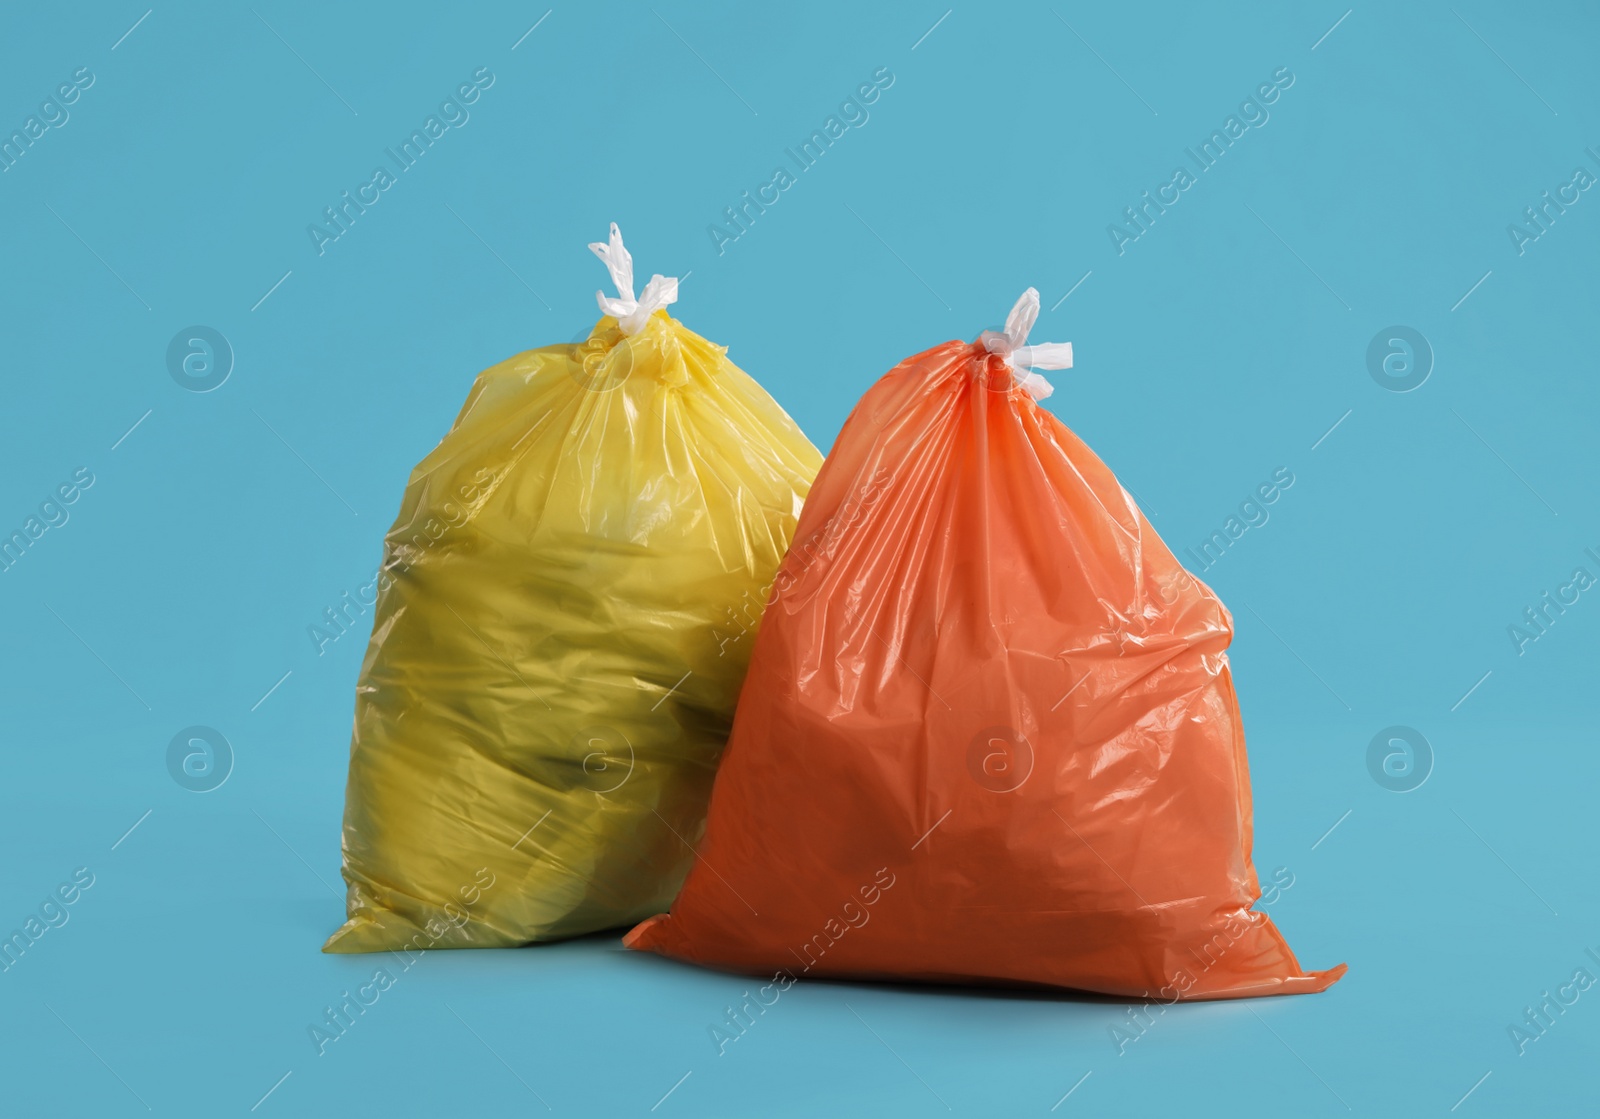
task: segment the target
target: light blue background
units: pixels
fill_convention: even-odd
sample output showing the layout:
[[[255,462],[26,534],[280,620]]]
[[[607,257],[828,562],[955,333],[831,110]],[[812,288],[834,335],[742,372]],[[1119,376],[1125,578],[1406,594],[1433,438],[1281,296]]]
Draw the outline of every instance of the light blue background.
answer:
[[[1520,256],[1505,228],[1600,148],[1595,9],[1583,4],[1363,5],[1264,5],[961,5],[824,3],[557,7],[546,7],[259,4],[135,4],[13,5],[1,17],[0,129],[15,129],[78,66],[96,83],[0,182],[4,235],[0,529],[9,534],[80,466],[97,481],[0,581],[2,790],[0,932],[19,925],[78,866],[96,882],[0,981],[0,1107],[6,1114],[256,1116],[544,1114],[610,1115],[1048,1115],[1521,1115],[1594,1113],[1600,988],[1582,996],[1520,1057],[1506,1029],[1600,950],[1593,796],[1600,591],[1590,590],[1519,656],[1506,628],[1600,549],[1593,380],[1600,190],[1586,193]],[[1176,1007],[1120,1056],[1110,1034],[1126,1005],[1085,998],[803,982],[719,1057],[707,1034],[749,982],[621,951],[614,936],[522,951],[429,953],[319,1057],[306,1028],[386,960],[318,954],[340,919],[338,838],[352,699],[365,631],[316,652],[306,627],[371,576],[409,468],[442,436],[478,370],[522,349],[572,339],[593,323],[603,271],[583,246],[619,220],[642,272],[691,273],[676,312],[759,378],[824,449],[865,387],[903,355],[996,325],[1029,283],[1045,298],[1035,340],[1076,344],[1049,405],[1117,470],[1176,552],[1199,543],[1280,466],[1297,481],[1205,576],[1236,612],[1235,670],[1249,737],[1260,871],[1295,876],[1270,909],[1307,967],[1349,961],[1349,976],[1323,996]],[[480,66],[497,76],[471,113],[320,257],[305,229]],[[1296,81],[1215,168],[1120,256],[1105,231],[1280,66]],[[719,257],[706,230],[880,66],[896,81],[834,148]],[[219,728],[237,754],[226,784],[197,795],[167,775],[167,741],[192,723]],[[168,341],[194,323],[221,330],[237,358],[215,392],[187,392],[167,372]],[[1434,368],[1415,392],[1389,392],[1368,375],[1368,342],[1397,323],[1428,337]],[[1427,783],[1397,794],[1368,773],[1368,742],[1391,724],[1417,728],[1435,753]]]

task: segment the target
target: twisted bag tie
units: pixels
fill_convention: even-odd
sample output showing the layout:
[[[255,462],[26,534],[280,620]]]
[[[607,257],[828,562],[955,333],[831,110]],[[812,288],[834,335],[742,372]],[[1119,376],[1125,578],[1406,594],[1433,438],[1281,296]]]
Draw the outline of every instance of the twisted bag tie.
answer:
[[[1034,368],[1053,369],[1071,368],[1073,364],[1072,343],[1042,343],[1028,346],[1027,338],[1039,314],[1040,298],[1036,289],[1030,286],[1019,298],[1007,318],[1004,332],[982,331],[979,340],[988,352],[1001,356],[1013,372],[1016,381],[1037,403],[1053,394],[1053,386],[1042,376],[1030,370]]]
[[[588,246],[605,265],[619,294],[613,299],[600,290],[596,292],[599,309],[617,320],[624,334],[633,335],[641,331],[654,311],[676,302],[678,298],[678,278],[654,274],[640,297],[635,300],[632,257],[625,247],[618,225],[611,222],[609,243],[592,243]]]

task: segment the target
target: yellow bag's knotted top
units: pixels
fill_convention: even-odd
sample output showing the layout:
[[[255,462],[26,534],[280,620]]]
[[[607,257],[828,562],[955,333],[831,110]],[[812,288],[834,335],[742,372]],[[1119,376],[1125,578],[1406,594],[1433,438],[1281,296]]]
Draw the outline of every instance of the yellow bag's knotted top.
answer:
[[[520,944],[625,925],[666,908],[687,873],[763,606],[821,456],[773,399],[716,346],[683,327],[663,307],[676,298],[676,281],[657,277],[635,301],[626,251],[614,226],[605,258],[620,292],[585,342],[526,351],[481,373],[451,431],[413,472],[386,545],[373,633],[358,684],[343,837],[349,919],[324,948],[338,952]]]

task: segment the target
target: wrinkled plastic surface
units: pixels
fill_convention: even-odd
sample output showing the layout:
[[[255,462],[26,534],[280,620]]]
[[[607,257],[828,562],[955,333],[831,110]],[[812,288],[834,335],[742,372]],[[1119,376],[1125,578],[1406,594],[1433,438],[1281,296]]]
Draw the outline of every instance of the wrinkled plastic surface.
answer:
[[[757,973],[1054,986],[1164,1001],[1321,991],[1345,971],[1305,972],[1270,919],[1257,911],[1247,759],[1226,655],[1232,619],[1213,593],[1184,571],[1107,468],[1073,433],[1019,390],[1001,357],[952,341],[909,359],[884,376],[853,411],[817,480],[768,607],[712,802],[698,862],[672,909],[630,932],[627,946],[704,964]]]
[[[324,948],[340,952],[522,944],[630,924],[668,905],[688,869],[768,589],[821,458],[783,409],[716,347],[659,311],[631,338],[603,317],[586,343],[531,350],[482,372],[448,436],[415,468],[388,538],[373,633],[359,679],[343,834],[349,919]]]

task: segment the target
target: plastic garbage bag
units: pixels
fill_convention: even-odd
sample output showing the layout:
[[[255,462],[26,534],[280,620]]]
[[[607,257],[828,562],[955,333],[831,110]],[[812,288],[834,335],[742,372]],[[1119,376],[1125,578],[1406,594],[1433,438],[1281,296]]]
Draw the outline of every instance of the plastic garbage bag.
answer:
[[[1110,471],[1068,428],[1036,404],[1051,388],[1030,366],[1070,367],[1070,345],[1026,346],[1039,297],[1029,288],[1000,332],[943,344],[903,361],[870,389],[848,419],[815,484],[769,603],[711,805],[697,864],[670,913],[645,922],[625,937],[627,946],[716,967],[772,974],[1053,986],[1166,1001],[1321,991],[1345,970],[1305,972],[1257,901],[1247,760],[1227,658],[1232,619],[1213,593],[1183,570]]]
[[[480,373],[451,431],[414,470],[386,542],[374,626],[358,685],[343,834],[349,920],[324,945],[329,952],[514,945],[631,924],[669,904],[688,869],[768,588],[792,533],[821,456],[773,399],[716,346],[678,324],[663,308],[677,298],[677,280],[656,275],[636,301],[630,257],[614,224],[609,244],[591,246],[608,266],[620,295],[598,298],[605,313],[585,342],[527,351]]]

